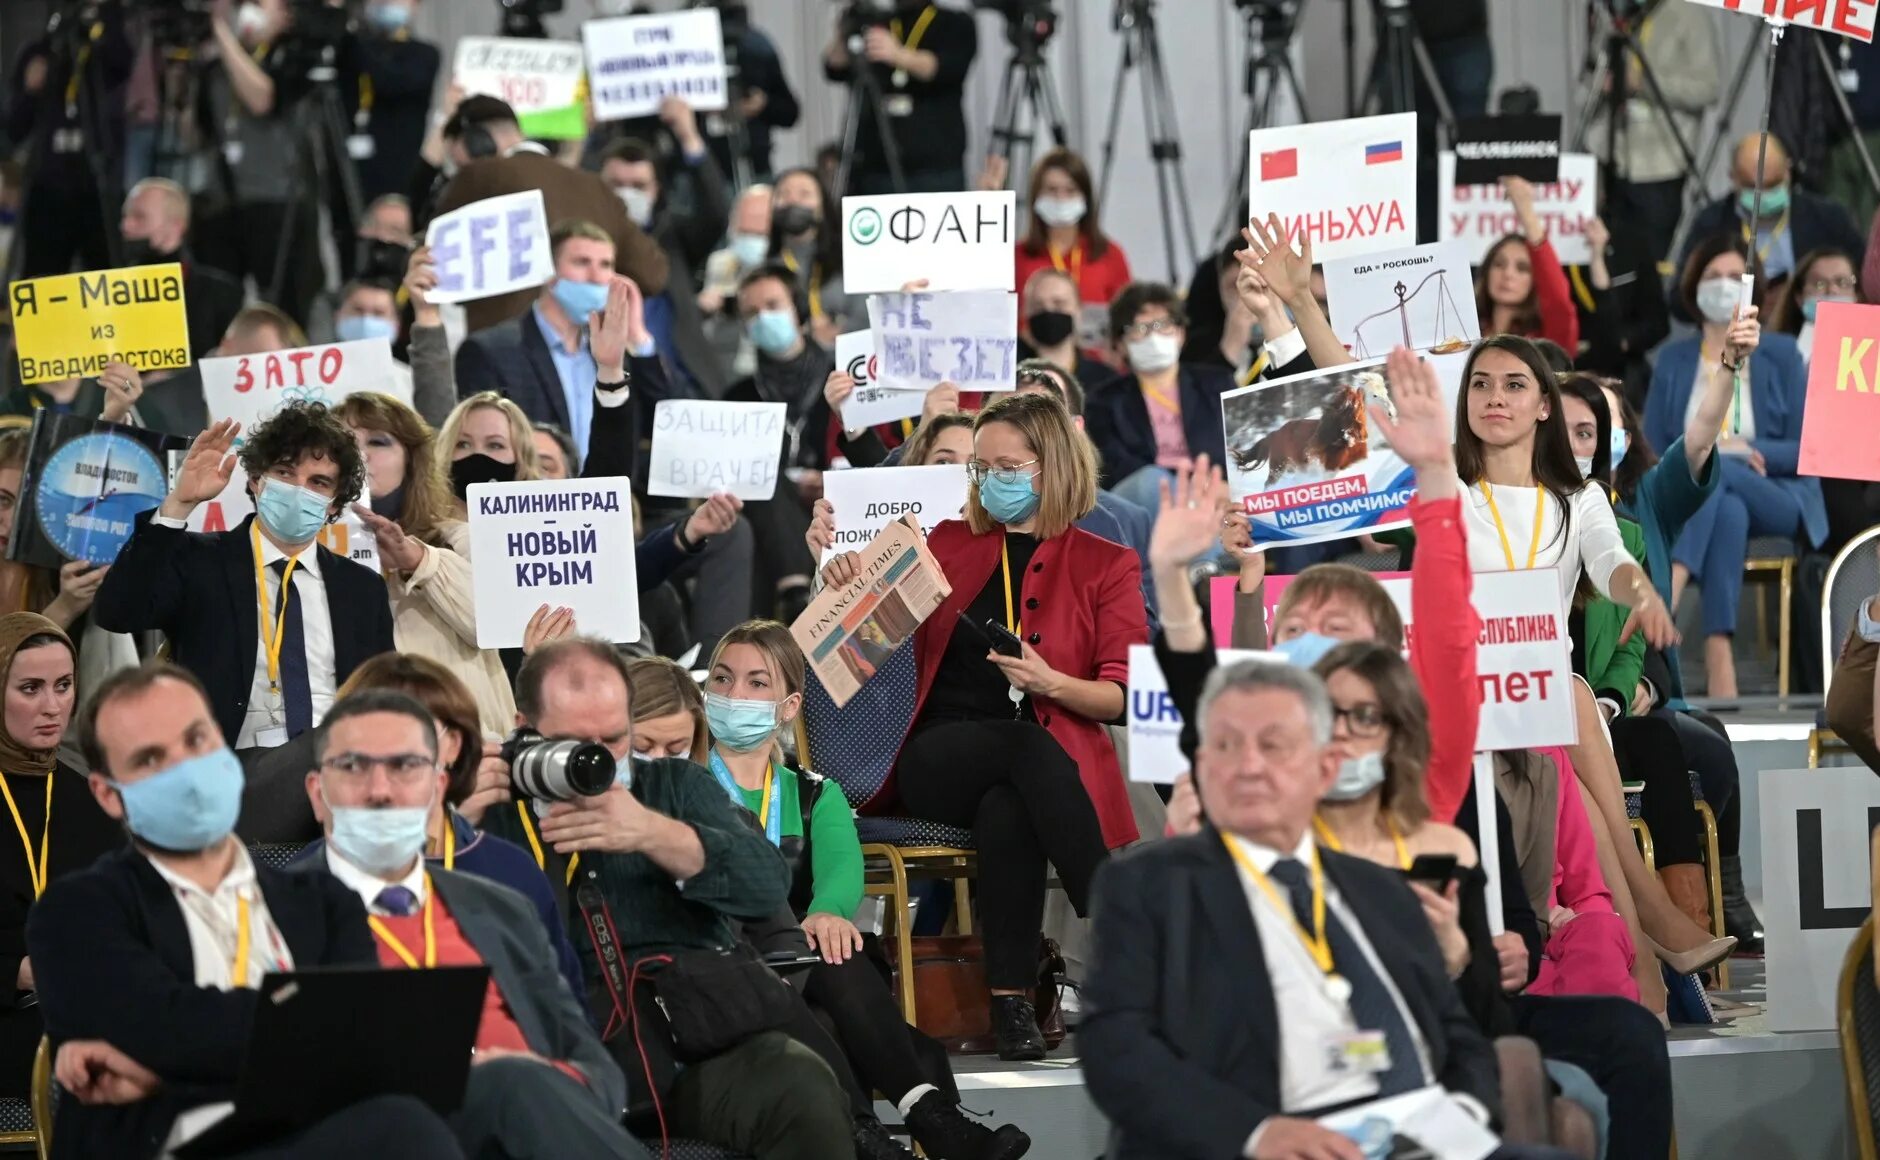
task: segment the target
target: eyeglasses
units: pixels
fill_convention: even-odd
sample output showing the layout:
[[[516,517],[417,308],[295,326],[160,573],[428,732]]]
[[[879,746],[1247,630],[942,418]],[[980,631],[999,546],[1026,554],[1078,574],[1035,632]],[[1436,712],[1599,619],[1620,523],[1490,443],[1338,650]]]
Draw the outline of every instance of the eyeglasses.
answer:
[[[1373,738],[1381,734],[1389,724],[1389,720],[1379,705],[1371,703],[1361,703],[1348,709],[1333,707],[1334,728],[1342,720],[1351,736],[1359,738]]]
[[[1840,275],[1832,278],[1818,278],[1809,280],[1804,287],[1808,292],[1819,295],[1834,293],[1849,294],[1856,288],[1857,280],[1853,275]]]
[[[357,753],[344,753],[330,756],[322,761],[321,768],[348,778],[368,779],[375,767],[382,767],[391,781],[409,785],[418,781],[436,769],[436,759],[429,755],[420,753],[396,754],[382,757]]]
[[[1040,460],[1035,459],[1008,467],[995,467],[977,459],[969,460],[966,465],[967,478],[975,486],[983,485],[988,475],[1003,483],[1012,484],[1031,477],[1019,469],[1037,464]]]
[[[1124,337],[1132,339],[1141,339],[1153,334],[1163,335],[1170,334],[1180,328],[1172,319],[1162,318],[1143,322],[1137,322],[1126,325],[1123,329]]]

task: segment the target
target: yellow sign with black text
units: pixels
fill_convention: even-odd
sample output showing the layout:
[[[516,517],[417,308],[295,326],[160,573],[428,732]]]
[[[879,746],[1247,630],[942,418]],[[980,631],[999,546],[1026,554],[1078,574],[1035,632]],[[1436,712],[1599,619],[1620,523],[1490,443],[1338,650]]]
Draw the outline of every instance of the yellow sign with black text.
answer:
[[[8,293],[23,384],[33,385],[78,377],[95,377],[112,360],[122,361],[143,372],[185,369],[191,362],[181,264],[171,263],[22,280],[10,284]]]

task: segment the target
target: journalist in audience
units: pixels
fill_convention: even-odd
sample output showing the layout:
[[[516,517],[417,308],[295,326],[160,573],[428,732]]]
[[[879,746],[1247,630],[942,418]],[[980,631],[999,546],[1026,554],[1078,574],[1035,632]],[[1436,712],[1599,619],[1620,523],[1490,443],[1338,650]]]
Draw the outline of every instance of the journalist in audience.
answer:
[[[339,87],[354,118],[353,164],[358,177],[360,198],[368,203],[402,193],[424,137],[442,60],[439,46],[414,34],[412,23],[422,0],[376,0],[364,6],[363,17],[350,40],[352,75],[343,75]]]
[[[524,801],[485,813],[483,827],[526,842],[554,883],[589,883],[599,894],[570,900],[582,912],[581,929],[606,921],[629,964],[654,955],[733,946],[738,923],[766,921],[785,905],[789,888],[789,870],[778,851],[750,826],[705,769],[683,759],[631,763],[634,730],[627,665],[612,645],[576,637],[547,644],[528,657],[517,680],[518,721],[552,740],[576,740],[604,747],[625,777],[601,795],[566,802]],[[625,1028],[634,1006],[623,975],[604,968],[586,934],[576,942],[588,974],[591,1007],[605,1016],[606,1039],[628,1076],[631,1108],[658,1096],[671,1135],[706,1140],[737,1152],[786,1160],[822,1160],[851,1153],[853,1130],[849,1107],[838,1081],[813,1051],[771,1026],[725,1028],[737,1041],[709,1058],[692,1060],[673,1078],[673,1046],[645,1028]]]
[[[940,523],[927,540],[953,590],[914,638],[919,675],[916,708],[889,782],[862,808],[865,813],[899,812],[973,832],[979,858],[982,926],[995,1036],[1002,1059],[1042,1059],[1045,1048],[1033,1003],[1048,860],[1078,913],[1086,910],[1091,875],[1109,852],[1138,836],[1117,757],[1104,727],[1124,716],[1128,645],[1148,640],[1138,561],[1128,549],[1075,527],[1096,503],[1095,455],[1060,402],[1038,392],[1000,397],[978,414],[964,519]],[[844,584],[855,576],[859,558],[852,552],[837,556],[823,572],[826,584]]]
[[[809,334],[821,345],[832,348],[836,334],[856,328],[867,318],[865,303],[847,295],[843,287],[842,254],[843,244],[838,225],[841,219],[839,204],[812,170],[797,168],[779,173],[771,188],[770,246],[769,260],[784,265],[794,277],[793,288],[798,317],[805,320]],[[751,336],[759,354],[765,353],[763,345]],[[747,278],[755,267],[745,270]]]
[[[1507,334],[1551,339],[1570,354],[1579,348],[1579,318],[1563,267],[1548,237],[1546,225],[1535,210],[1533,186],[1523,178],[1508,177],[1501,184],[1520,224],[1520,232],[1503,237],[1492,247],[1479,267],[1474,294],[1483,336]]]
[[[1075,284],[1081,305],[1104,307],[1132,281],[1128,260],[1121,246],[1105,235],[1100,225],[1095,187],[1085,158],[1062,145],[1039,157],[1031,172],[1026,202],[1031,212],[1027,233],[1016,245],[1016,284],[1024,288],[1036,272],[1047,268],[1068,274]]]
[[[1653,446],[1667,446],[1684,431],[1702,397],[1696,388],[1722,374],[1734,379],[1731,399],[1722,417],[1716,448],[1721,479],[1716,491],[1686,522],[1672,549],[1671,607],[1675,605],[1692,582],[1703,591],[1704,658],[1710,698],[1730,700],[1738,695],[1733,642],[1748,545],[1752,538],[1766,536],[1796,541],[1798,550],[1826,541],[1827,515],[1819,480],[1797,474],[1807,373],[1792,337],[1765,333],[1743,359],[1726,342],[1737,309],[1745,263],[1734,235],[1717,234],[1700,240],[1690,252],[1680,282],[1682,301],[1702,322],[1702,333],[1669,343],[1660,350],[1645,413],[1645,433]],[[1766,293],[1759,275],[1756,289],[1759,302]]]
[[[850,189],[839,193],[945,192],[968,189],[965,167],[967,136],[964,111],[964,84],[977,50],[977,29],[972,13],[918,0],[893,0],[887,21],[877,11],[840,9],[835,32],[823,55],[825,77],[839,84],[853,84],[856,67],[870,69],[883,117],[861,117]],[[881,132],[886,124],[898,162],[898,174]]]
[[[563,429],[551,423],[534,423],[532,435],[540,478],[555,480],[574,478],[578,475],[581,461],[574,447],[571,436]]]
[[[332,876],[279,871],[254,862],[232,832],[241,800],[242,774],[201,683],[185,669],[160,662],[116,674],[91,693],[77,724],[93,798],[102,811],[128,828],[133,846],[52,883],[28,920],[26,940],[62,1095],[52,1133],[54,1156],[155,1159],[201,1134],[231,1111],[263,980],[270,972],[376,964],[375,946],[359,898]],[[456,1159],[463,1151],[438,1115],[411,1096],[368,1097],[239,1156]]]
[[[1774,134],[1768,135],[1760,199],[1761,218],[1756,218],[1759,135],[1751,133],[1736,142],[1730,174],[1734,189],[1699,209],[1690,217],[1683,252],[1678,255],[1675,269],[1687,270],[1695,252],[1716,235],[1728,235],[1737,247],[1748,247],[1753,234],[1760,300],[1767,301],[1782,289],[1796,268],[1798,257],[1820,249],[1835,249],[1855,257],[1857,268],[1865,253],[1865,239],[1846,209],[1836,202],[1798,187],[1793,179],[1792,162],[1784,141]],[[1672,314],[1685,321],[1704,321],[1683,287],[1672,287]]]
[[[191,232],[191,204],[188,192],[179,184],[164,178],[148,178],[132,186],[124,201],[119,227],[123,241],[122,266],[134,266],[178,262],[182,265],[191,355],[199,358],[209,353],[244,306],[243,284],[221,270],[196,261],[188,245]]]
[[[97,592],[92,615],[101,628],[115,632],[164,631],[175,660],[207,686],[217,725],[239,750],[273,748],[311,729],[332,703],[337,686],[366,658],[395,648],[393,617],[382,577],[316,543],[319,532],[360,496],[367,470],[353,433],[322,404],[296,402],[247,432],[238,455],[257,512],[229,532],[191,533],[185,526],[195,507],[220,495],[238,465],[233,449],[240,424],[221,420],[195,439],[163,504],[136,517],[135,530]]]
[[[1569,268],[1574,301],[1579,314],[1582,348],[1572,357],[1575,369],[1623,379],[1625,397],[1641,405],[1650,386],[1651,368],[1648,357],[1669,333],[1670,321],[1656,257],[1650,247],[1668,247],[1671,236],[1649,239],[1637,220],[1593,218],[1584,227],[1591,257],[1584,269]]]
[[[1824,302],[1856,303],[1861,301],[1858,268],[1848,254],[1839,250],[1828,249],[1808,252],[1798,262],[1795,274],[1776,297],[1770,320],[1771,330],[1795,337],[1804,366],[1811,360],[1817,307]]]
[[[319,859],[307,861],[303,873],[336,879],[363,902],[381,966],[388,970],[487,965],[490,988],[476,1036],[473,1062],[460,1108],[449,1119],[468,1156],[616,1156],[643,1160],[649,1155],[619,1124],[626,1086],[622,1070],[596,1036],[584,1006],[554,970],[552,945],[523,897],[470,873],[430,865],[426,858],[427,832],[444,801],[449,774],[442,768],[435,721],[424,706],[400,692],[375,688],[340,699],[316,733],[304,790],[325,832]]]
[[[1082,309],[1077,282],[1069,272],[1046,266],[1038,268],[1022,281],[1020,336],[1036,357],[1070,370],[1084,390],[1091,390],[1117,376],[1116,368],[1086,354],[1079,343]]]
[[[65,633],[45,617],[23,612],[0,616],[0,680],[4,681],[0,718],[0,786],[20,839],[12,854],[0,855],[0,973],[8,962],[14,963],[15,986],[0,989],[6,999],[0,1010],[0,1097],[26,1100],[30,1096],[34,1055],[44,1030],[41,1012],[32,994],[38,987],[24,938],[29,914],[49,882],[81,869],[125,844],[120,824],[102,812],[85,783],[84,772],[60,761],[59,752],[77,703],[74,648]]]

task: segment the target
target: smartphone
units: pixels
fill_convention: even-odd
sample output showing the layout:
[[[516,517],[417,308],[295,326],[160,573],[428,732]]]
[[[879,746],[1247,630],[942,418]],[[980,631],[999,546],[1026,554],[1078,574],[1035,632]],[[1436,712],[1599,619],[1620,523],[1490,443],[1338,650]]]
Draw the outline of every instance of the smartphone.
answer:
[[[1411,865],[1404,873],[1410,881],[1423,883],[1439,891],[1443,890],[1457,876],[1459,864],[1456,856],[1452,854],[1421,854],[1416,857]]]
[[[1007,657],[1020,658],[1024,655],[1021,639],[997,621],[989,618],[985,623],[986,632],[992,642],[993,650]]]

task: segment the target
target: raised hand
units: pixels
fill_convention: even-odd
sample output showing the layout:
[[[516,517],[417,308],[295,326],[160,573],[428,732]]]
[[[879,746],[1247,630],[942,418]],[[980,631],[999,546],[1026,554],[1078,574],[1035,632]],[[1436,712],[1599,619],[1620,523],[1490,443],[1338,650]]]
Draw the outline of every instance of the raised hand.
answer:
[[[408,575],[421,565],[427,552],[426,544],[408,535],[398,523],[374,512],[365,504],[354,504],[353,511],[373,534],[380,557],[394,569]]]
[[[218,496],[231,480],[237,461],[231,453],[240,425],[238,421],[226,419],[216,422],[199,434],[192,443],[175,483],[161,506],[160,513],[167,518],[186,519],[196,505]]]
[[[943,381],[928,391],[924,399],[921,417],[921,422],[925,423],[942,414],[960,410],[960,393],[958,387],[950,382]]]
[[[1519,218],[1523,234],[1530,244],[1537,244],[1545,239],[1546,234],[1534,207],[1535,194],[1532,184],[1524,178],[1511,176],[1501,178],[1501,185],[1507,199]]]
[[[1754,306],[1738,309],[1730,324],[1724,339],[1723,359],[1732,366],[1741,366],[1758,348],[1760,340],[1759,308]]]
[[[1228,500],[1227,487],[1220,468],[1211,464],[1206,454],[1196,457],[1191,467],[1175,468],[1173,482],[1161,484],[1161,502],[1148,550],[1152,568],[1162,570],[1183,568],[1212,548],[1221,533]]]
[[[570,607],[553,607],[543,603],[532,616],[525,627],[523,651],[527,656],[543,645],[576,634],[575,614]]]
[[[1368,412],[1393,449],[1407,464],[1420,471],[1442,470],[1453,464],[1453,425],[1434,366],[1400,345],[1388,357],[1385,367],[1390,397],[1390,408],[1374,397],[1368,400]],[[1390,414],[1391,406],[1396,410],[1395,419]]]
[[[632,280],[616,274],[609,285],[607,303],[604,310],[592,314],[589,319],[590,350],[602,378],[609,380],[623,370],[628,352],[635,347],[643,348],[647,336],[643,319],[643,300],[638,287]]]
[[[824,552],[835,543],[836,529],[833,505],[824,497],[814,502],[812,520],[806,534],[806,543],[813,557],[820,560]]]
[[[1248,227],[1242,230],[1243,239],[1248,243],[1248,249],[1236,252],[1236,258],[1245,266],[1252,265],[1274,294],[1289,305],[1296,305],[1299,299],[1311,297],[1310,278],[1313,262],[1310,237],[1302,231],[1299,238],[1300,251],[1294,252],[1283,223],[1277,214],[1271,214],[1264,225],[1257,217],[1249,219]]]
[[[113,360],[104,367],[97,380],[107,396],[99,418],[106,422],[123,422],[143,393],[143,381],[139,372],[128,364],[118,360]]]
[[[695,545],[711,537],[729,532],[736,524],[744,502],[736,496],[728,493],[718,493],[709,497],[688,518],[684,527],[686,539]]]
[[[833,370],[826,379],[823,388],[823,397],[831,411],[839,414],[842,406],[853,393],[857,385],[856,380],[845,372],[840,370]]]

